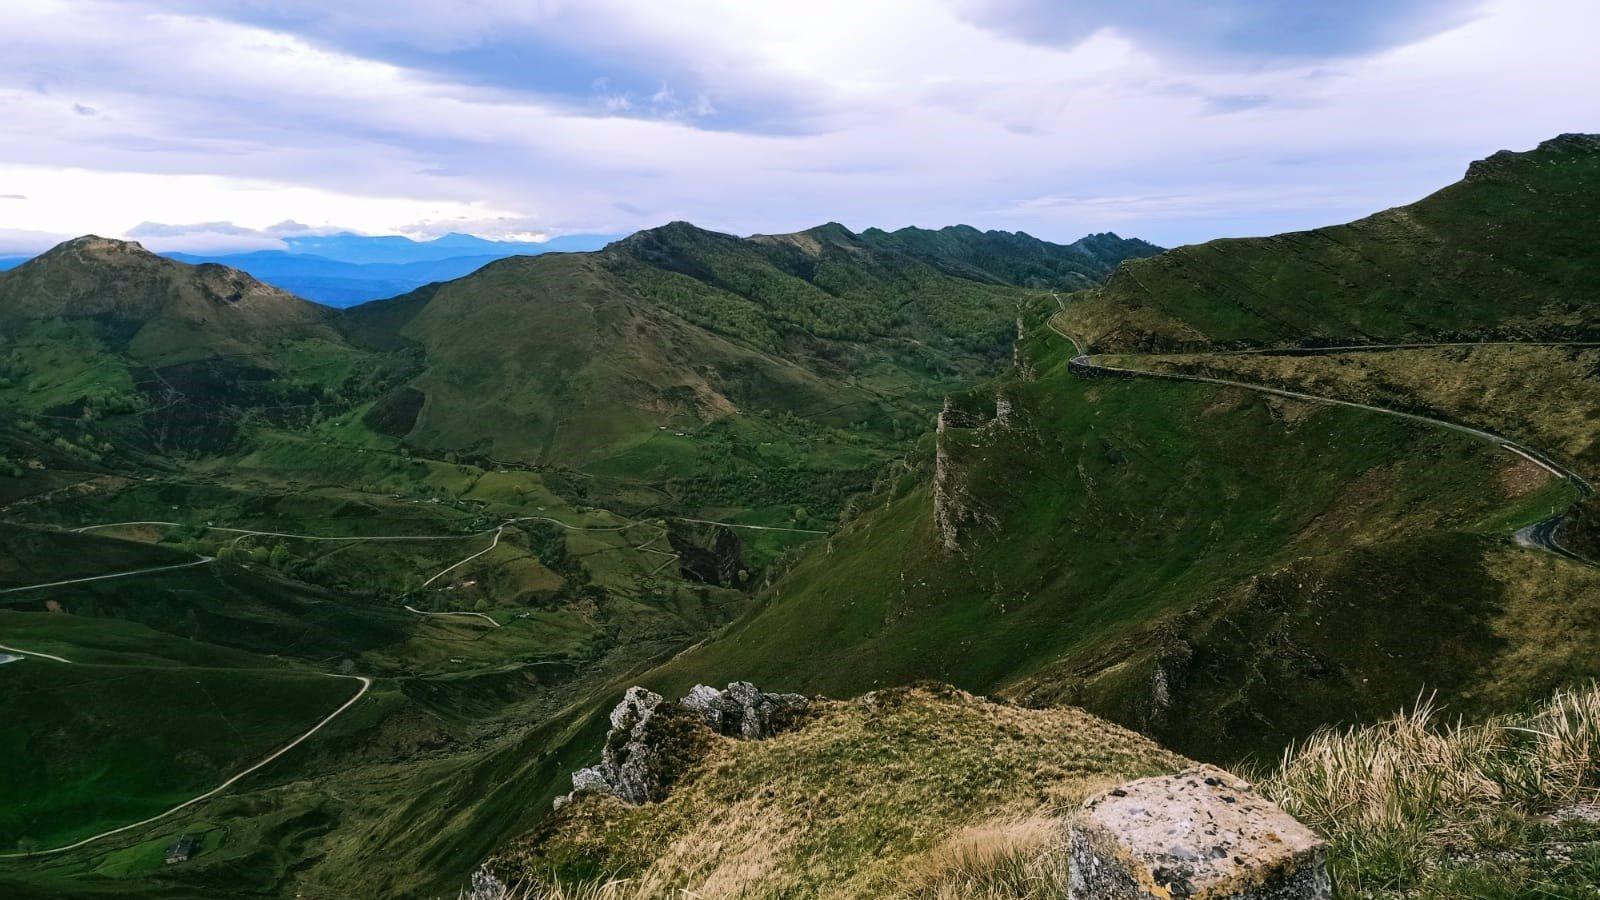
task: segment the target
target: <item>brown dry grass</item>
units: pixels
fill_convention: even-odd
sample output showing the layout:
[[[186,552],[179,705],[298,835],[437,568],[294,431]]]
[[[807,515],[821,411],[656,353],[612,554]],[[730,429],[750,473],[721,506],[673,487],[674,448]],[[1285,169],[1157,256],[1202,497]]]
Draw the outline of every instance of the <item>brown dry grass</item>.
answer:
[[[1281,766],[1261,783],[1262,789],[1286,810],[1333,840],[1336,878],[1348,894],[1368,886],[1402,891],[1424,885],[1442,860],[1452,855],[1490,854],[1529,843],[1524,836],[1541,815],[1563,805],[1600,800],[1600,688],[1592,685],[1572,692],[1560,692],[1532,713],[1472,724],[1448,723],[1428,701],[1383,723],[1341,731],[1325,730],[1287,752]]]
[[[608,798],[586,797],[564,809],[548,833],[508,852],[496,867],[511,880],[575,882],[598,873],[627,878],[628,897],[691,896],[718,900],[788,896],[831,898],[906,896],[926,900],[962,897],[1046,898],[1064,895],[1064,865],[1056,849],[1063,820],[1087,795],[1125,780],[1181,769],[1185,760],[1128,731],[1073,708],[1033,710],[982,700],[950,689],[888,689],[851,702],[830,702],[802,728],[759,743],[719,739],[709,756],[663,802],[630,809]]]

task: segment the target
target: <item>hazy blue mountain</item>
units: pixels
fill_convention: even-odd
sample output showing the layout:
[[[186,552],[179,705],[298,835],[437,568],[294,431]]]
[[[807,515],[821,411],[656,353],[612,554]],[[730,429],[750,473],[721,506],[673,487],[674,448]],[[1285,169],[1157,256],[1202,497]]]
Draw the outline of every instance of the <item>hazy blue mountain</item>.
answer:
[[[397,263],[352,263],[313,255],[274,251],[261,251],[252,253],[212,256],[177,253],[166,254],[172,259],[193,264],[212,262],[241,270],[296,295],[334,307],[346,307],[370,300],[396,296],[433,282],[452,280],[471,273],[487,263],[505,257],[499,256],[475,256]]]
[[[284,239],[288,254],[317,256],[329,260],[359,264],[387,263],[396,264],[443,260],[466,257],[501,258],[516,255],[534,255],[549,252],[564,252],[598,250],[618,235],[573,235],[558,237],[545,242],[494,241],[466,234],[452,233],[427,241],[417,241],[401,236],[371,236],[344,232],[330,235],[293,236]]]
[[[335,307],[346,307],[370,300],[397,296],[429,283],[451,280],[470,274],[488,262],[516,255],[537,255],[549,252],[597,250],[611,240],[610,236],[578,235],[559,237],[543,243],[494,241],[455,232],[429,241],[415,241],[402,236],[375,236],[341,233],[330,235],[286,237],[287,250],[215,255],[168,253],[170,258],[189,263],[214,262],[238,269],[299,296]]]

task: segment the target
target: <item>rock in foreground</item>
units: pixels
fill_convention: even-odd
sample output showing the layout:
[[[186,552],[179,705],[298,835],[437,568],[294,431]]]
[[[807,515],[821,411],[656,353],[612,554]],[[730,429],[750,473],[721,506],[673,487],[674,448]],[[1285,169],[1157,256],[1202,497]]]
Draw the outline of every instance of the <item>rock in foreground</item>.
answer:
[[[1072,897],[1082,900],[1179,900],[1327,900],[1331,895],[1324,841],[1299,822],[1253,791],[1248,783],[1212,766],[1196,766],[1173,775],[1141,779],[1089,798],[1071,837]]]
[[[610,726],[600,764],[572,773],[574,792],[555,801],[558,808],[580,793],[609,794],[631,805],[659,801],[683,768],[698,756],[703,737],[695,732],[700,723],[723,736],[755,740],[769,737],[797,722],[810,706],[810,700],[799,694],[766,694],[747,682],[733,682],[724,691],[698,684],[678,703],[667,703],[661,695],[637,686],[630,688],[610,715]]]

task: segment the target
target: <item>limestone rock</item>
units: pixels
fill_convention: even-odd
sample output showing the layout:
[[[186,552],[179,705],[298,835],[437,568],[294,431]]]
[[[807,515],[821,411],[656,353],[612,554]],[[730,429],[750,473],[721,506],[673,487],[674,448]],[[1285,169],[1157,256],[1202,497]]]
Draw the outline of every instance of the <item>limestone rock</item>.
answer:
[[[712,729],[723,735],[754,740],[768,737],[785,727],[809,707],[809,699],[799,694],[766,694],[748,682],[733,682],[723,691],[704,685],[697,685],[680,701],[680,705],[702,716]]]
[[[588,791],[612,794],[631,804],[640,804],[652,799],[654,749],[645,738],[647,724],[664,699],[658,694],[637,686],[629,688],[622,701],[610,713],[610,727],[600,765],[582,769],[572,774],[574,793]]]
[[[507,885],[485,867],[480,867],[471,874],[468,887],[461,891],[458,900],[509,900],[511,893]]]
[[[1331,897],[1324,840],[1254,791],[1248,783],[1212,766],[1197,766],[1174,775],[1138,780],[1088,799],[1071,835],[1071,896],[1077,900],[1324,900]]]
[[[766,694],[747,682],[733,682],[724,691],[699,684],[679,702],[668,702],[660,695],[637,686],[630,688],[610,715],[610,727],[600,763],[572,773],[573,792],[554,800],[558,810],[582,793],[609,794],[632,806],[660,800],[689,762],[704,750],[705,742],[716,740],[710,732],[751,740],[769,737],[797,721],[809,707],[811,700],[799,694]]]

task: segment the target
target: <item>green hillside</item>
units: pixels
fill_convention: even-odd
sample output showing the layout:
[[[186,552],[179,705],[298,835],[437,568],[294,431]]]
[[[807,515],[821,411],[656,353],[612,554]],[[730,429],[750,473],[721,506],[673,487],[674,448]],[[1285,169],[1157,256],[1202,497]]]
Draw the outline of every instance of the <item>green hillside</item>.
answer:
[[[869,489],[878,471],[927,427],[943,395],[978,382],[1009,354],[1019,309],[1036,294],[1019,286],[1035,265],[1068,264],[1081,280],[1109,272],[1111,259],[1154,249],[1140,242],[1093,236],[1083,249],[966,229],[942,235],[939,248],[854,234],[835,224],[793,234],[737,238],[679,222],[636,234],[595,254],[558,254],[502,260],[462,279],[350,310],[336,324],[353,345],[409,367],[412,373],[376,400],[329,422],[328,437],[486,467],[535,466],[575,472],[588,502],[632,513],[665,509],[696,518],[813,532],[826,529],[850,497]],[[714,563],[732,571],[760,569],[794,543],[779,531],[740,533],[744,562]],[[714,535],[675,533],[673,540],[713,552]]]
[[[210,789],[298,736],[351,697],[359,685],[354,681],[286,671],[73,664],[26,658],[7,666],[2,706],[7,722],[29,726],[7,728],[4,751],[12,762],[0,796],[0,846],[24,851],[55,847],[156,814]]]
[[[0,276],[0,406],[29,417],[20,426],[47,442],[61,441],[80,464],[104,464],[133,453],[143,466],[176,456],[216,453],[237,445],[242,419],[306,422],[340,406],[382,377],[383,363],[351,349],[327,323],[330,311],[262,283],[241,272],[212,264],[191,266],[151,254],[137,244],[89,236],[68,242]]]
[[[776,687],[845,695],[927,676],[1041,702],[1077,702],[1200,758],[1227,760],[1278,749],[1323,723],[1380,718],[1434,689],[1463,713],[1536,697],[1569,679],[1596,674],[1581,647],[1590,639],[1596,571],[1512,545],[1511,530],[1566,506],[1574,494],[1564,481],[1513,477],[1527,462],[1466,436],[1373,413],[1276,400],[1234,390],[1142,380],[1083,380],[1066,371],[1070,346],[1036,320],[1023,349],[1029,371],[955,401],[949,427],[823,548],[814,548],[760,598],[764,607],[659,671],[647,683],[671,689],[738,676]],[[1010,403],[1005,422],[995,420],[997,395]],[[944,523],[956,530],[956,550],[944,548]]]
[[[359,345],[375,348],[416,347],[424,372],[368,411],[366,425],[421,449],[514,461],[582,465],[639,451],[671,455],[673,448],[643,449],[658,430],[686,431],[744,416],[778,429],[795,420],[827,429],[863,428],[869,444],[895,440],[921,427],[941,391],[984,374],[1008,349],[1018,305],[1026,294],[989,276],[959,277],[907,253],[876,247],[834,225],[792,235],[741,239],[675,223],[619,241],[600,254],[565,254],[501,261],[463,279],[350,311],[340,325]]]
[[[1600,136],[1571,134],[1550,140],[1527,152],[1500,152],[1470,165],[1464,179],[1422,200],[1347,224],[1270,237],[1220,240],[1180,248],[1122,266],[1106,285],[1071,306],[1069,329],[1101,350],[1195,349],[1203,345],[1301,345],[1454,339],[1565,340],[1600,338],[1592,305],[1600,292],[1600,269],[1593,264],[1600,212]]]

